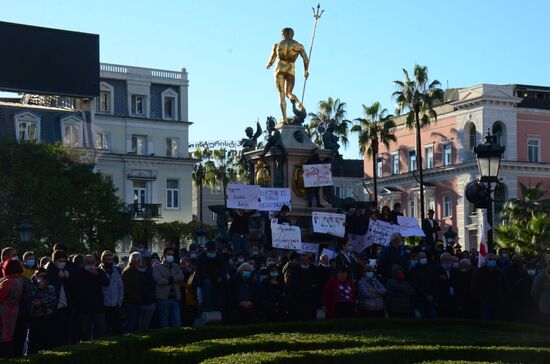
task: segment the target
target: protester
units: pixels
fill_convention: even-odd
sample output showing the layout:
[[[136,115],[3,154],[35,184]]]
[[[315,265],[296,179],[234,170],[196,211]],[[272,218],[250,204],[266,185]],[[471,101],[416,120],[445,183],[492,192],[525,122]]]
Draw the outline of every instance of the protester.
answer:
[[[550,265],[546,265],[546,267],[539,272],[534,281],[531,290],[531,294],[537,305],[540,315],[540,321],[543,326],[550,327]],[[545,258],[550,258],[548,253]]]
[[[106,322],[105,318],[103,289],[109,285],[109,280],[103,270],[97,268],[95,256],[87,254],[84,258],[84,267],[78,279],[77,288],[76,304],[78,315],[78,324],[80,331],[80,340],[88,340],[98,338],[106,335]]]
[[[290,210],[289,206],[285,205],[283,205],[280,210],[279,215],[277,222],[278,224],[285,225],[291,225],[291,222],[288,216],[290,212]]]
[[[394,318],[414,318],[414,302],[415,290],[411,284],[405,280],[405,274],[402,266],[395,264],[392,267],[392,277],[387,281],[386,288],[387,289],[385,302],[389,317]]]
[[[195,281],[197,286],[201,289],[203,301],[201,309],[204,311],[213,311],[220,310],[223,305],[223,296],[224,284],[226,280],[226,264],[220,254],[218,254],[216,244],[213,240],[206,243],[206,250],[198,256]],[[238,259],[239,264],[244,263],[244,258]]]
[[[229,231],[234,254],[238,254],[242,252],[246,256],[250,255],[249,243],[248,239],[249,233],[250,216],[252,216],[255,212],[255,210],[249,211],[247,212],[243,209],[238,209],[235,211],[230,209],[231,223]]]
[[[56,303],[56,294],[55,287],[49,284],[48,279],[48,271],[44,268],[38,268],[35,274],[32,278],[31,293],[32,306],[28,342],[28,353],[31,354],[43,350],[52,348],[55,344],[52,339],[50,329],[57,323],[53,320]]]
[[[390,245],[384,248],[380,256],[380,273],[382,277],[383,282],[385,282],[393,276],[393,266],[398,265],[402,267],[406,267],[407,263],[404,249],[402,245],[402,237],[400,233],[392,233],[390,240]]]
[[[437,308],[437,314],[439,318],[454,318],[456,315],[456,280],[457,270],[453,266],[453,257],[448,253],[443,253],[440,257],[441,263],[434,268],[434,275],[435,285],[434,289],[435,297],[435,301]]]
[[[104,308],[106,324],[107,335],[118,335],[122,334],[122,314],[121,309],[124,296],[124,286],[118,270],[114,265],[114,254],[107,250],[101,254],[101,263],[99,267],[105,274],[109,281],[109,285],[103,288]]]
[[[240,265],[237,270],[238,275],[228,282],[226,310],[227,313],[226,322],[233,323],[245,324],[254,322],[257,304],[256,289],[254,282],[253,266],[250,264],[245,262]]]
[[[145,249],[141,255],[141,267],[139,267],[140,277],[140,284],[141,300],[139,324],[139,331],[143,331],[148,330],[151,326],[151,321],[156,309],[156,283],[153,277],[153,271],[151,265],[151,254]]]
[[[438,234],[440,230],[440,226],[438,221],[434,219],[435,213],[433,209],[429,209],[427,213],[427,217],[422,220],[422,229],[425,235],[425,244],[430,252],[434,247],[434,245],[438,239]]]
[[[374,269],[369,264],[365,268],[365,273],[358,283],[358,304],[359,316],[369,318],[383,318],[385,315],[385,306],[384,301],[386,293],[386,289],[376,276]]]
[[[184,277],[181,269],[178,264],[174,262],[174,250],[171,248],[165,248],[163,252],[163,258],[162,263],[156,264],[153,268],[153,277],[156,283],[156,293],[159,316],[159,324],[160,328],[170,327],[177,327],[181,326],[180,308],[179,302],[181,298],[181,292],[178,285],[183,281]]]
[[[342,238],[338,243],[339,252],[335,260],[335,268],[337,272],[342,269],[346,270],[350,279],[354,279],[359,278],[360,274],[359,273],[360,269],[358,265],[356,260],[353,255],[352,244],[348,241]]]
[[[417,254],[418,262],[410,271],[408,280],[416,291],[415,300],[415,307],[422,319],[428,319],[432,320],[436,318],[435,289],[434,269],[428,260],[426,252],[422,251]]]
[[[401,203],[397,202],[395,203],[394,204],[393,209],[391,212],[392,220],[393,224],[398,224],[398,216],[403,216]]]
[[[480,312],[480,320],[486,320],[497,321],[501,319],[504,300],[506,293],[506,285],[502,271],[497,266],[497,255],[490,253],[486,257],[486,264],[474,272],[472,278],[472,293],[475,299],[479,302]]]
[[[15,259],[14,255],[10,253],[6,254],[2,250],[2,256],[3,260],[2,267],[2,278],[0,280],[0,317],[1,321],[0,328],[0,357],[14,357],[13,338],[19,310],[19,302],[24,288],[24,284],[21,275],[23,272],[23,268],[20,262]]]
[[[137,331],[140,325],[140,316],[142,304],[142,294],[141,290],[142,284],[142,278],[140,270],[141,264],[141,254],[138,252],[134,252],[130,254],[128,265],[124,269],[122,273],[123,289],[124,293],[122,302],[125,319],[124,326],[124,332],[129,333]]]
[[[336,276],[330,278],[324,289],[323,300],[323,304],[326,309],[327,318],[332,319],[337,318],[352,318],[355,314],[355,309],[356,289],[352,279],[348,275],[348,270],[344,267],[342,267],[336,271]]]
[[[23,276],[30,280],[33,276],[35,273],[37,267],[36,266],[36,260],[35,255],[32,251],[28,251],[23,254],[23,259],[24,271],[22,275]]]

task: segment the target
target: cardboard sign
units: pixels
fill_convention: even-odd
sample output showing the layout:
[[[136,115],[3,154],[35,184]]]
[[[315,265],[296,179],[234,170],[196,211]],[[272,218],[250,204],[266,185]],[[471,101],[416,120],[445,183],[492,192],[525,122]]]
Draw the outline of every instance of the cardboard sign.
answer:
[[[298,252],[303,253],[311,253],[317,256],[319,249],[319,244],[311,243],[306,243],[302,242],[300,251]]]
[[[422,237],[425,236],[424,231],[419,227],[418,221],[415,217],[401,216],[397,216],[400,232],[403,237],[416,236]]]
[[[399,227],[383,221],[379,220],[371,220],[369,223],[369,227],[365,238],[370,244],[374,243],[386,246],[390,245],[391,235],[395,232],[399,232]]]
[[[281,207],[284,205],[291,207],[291,193],[290,188],[261,188],[260,193],[259,200],[260,198],[258,210],[261,211],[280,211]]]
[[[333,182],[331,168],[331,164],[312,164],[310,165],[303,165],[303,169],[304,187],[311,187],[332,186]]]
[[[339,237],[344,237],[345,233],[345,229],[344,225],[346,221],[346,217],[344,214],[326,213],[313,211],[312,216],[313,228],[314,232],[324,233]]]
[[[353,251],[359,254],[361,253],[367,248],[373,244],[373,242],[367,240],[367,234],[363,235],[359,235],[353,234],[348,233],[348,241],[351,243]]]
[[[256,185],[232,184],[228,184],[227,189],[227,208],[244,209],[258,209],[259,205],[260,191],[260,186]]]
[[[320,255],[327,255],[327,256],[330,262],[331,258],[332,259],[336,258],[337,254],[338,253],[333,250],[325,248],[324,247]]]
[[[285,249],[298,251],[302,248],[301,237],[301,229],[297,226],[293,226],[277,224],[271,224],[272,236],[272,244],[273,248]]]

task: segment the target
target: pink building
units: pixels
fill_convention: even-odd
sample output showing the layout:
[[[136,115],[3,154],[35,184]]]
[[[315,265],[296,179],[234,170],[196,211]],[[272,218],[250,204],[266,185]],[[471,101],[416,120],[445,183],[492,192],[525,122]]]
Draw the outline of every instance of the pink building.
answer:
[[[477,217],[481,210],[477,212],[464,196],[466,184],[479,176],[473,147],[481,142],[488,129],[497,136],[498,142],[506,147],[499,175],[503,185],[495,193],[495,222],[498,222],[498,214],[504,201],[518,196],[520,192],[519,183],[533,186],[538,182],[543,182],[545,190],[550,191],[550,87],[519,85],[498,85],[482,84],[466,88],[446,90],[444,105],[437,106],[438,120],[421,131],[425,189],[425,206],[435,210],[437,219],[452,225],[458,234],[459,242],[465,248],[477,247],[479,226]],[[368,188],[372,190],[372,177],[373,163],[376,163],[380,203],[393,206],[394,202],[401,202],[406,215],[419,217],[419,190],[417,181],[415,132],[404,127],[404,117],[396,119],[397,128],[396,133],[398,141],[386,149],[382,146],[378,161],[365,158],[364,165]]]

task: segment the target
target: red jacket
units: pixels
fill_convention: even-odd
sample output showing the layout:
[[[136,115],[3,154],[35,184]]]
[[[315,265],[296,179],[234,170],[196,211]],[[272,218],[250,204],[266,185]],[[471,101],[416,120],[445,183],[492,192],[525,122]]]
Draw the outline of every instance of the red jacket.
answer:
[[[327,282],[324,289],[323,300],[323,305],[326,309],[326,313],[327,319],[333,319],[335,316],[335,308],[337,300],[339,282],[337,281],[337,277],[331,277]],[[352,301],[355,302],[356,298],[356,289],[355,285],[352,280],[348,278],[346,284],[350,286],[352,291]]]

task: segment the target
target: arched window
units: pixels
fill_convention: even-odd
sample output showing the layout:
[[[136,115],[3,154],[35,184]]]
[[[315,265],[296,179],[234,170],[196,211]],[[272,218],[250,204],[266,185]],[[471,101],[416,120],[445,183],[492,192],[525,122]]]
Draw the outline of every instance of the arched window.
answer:
[[[472,123],[469,128],[468,133],[469,150],[472,151],[477,144],[476,126]]]
[[[499,121],[497,121],[493,124],[492,129],[492,134],[496,136],[496,140],[498,144],[503,145],[507,144],[506,143],[506,138],[505,127],[503,123]]]

